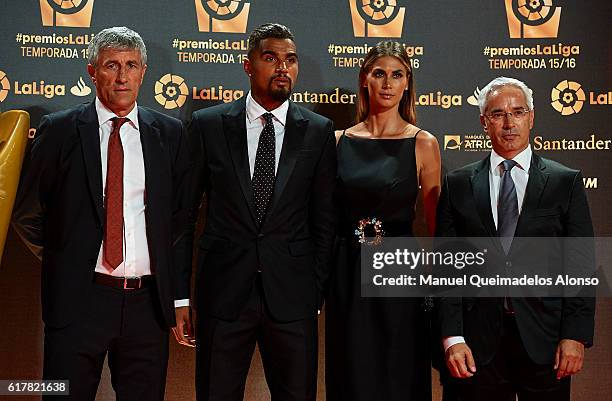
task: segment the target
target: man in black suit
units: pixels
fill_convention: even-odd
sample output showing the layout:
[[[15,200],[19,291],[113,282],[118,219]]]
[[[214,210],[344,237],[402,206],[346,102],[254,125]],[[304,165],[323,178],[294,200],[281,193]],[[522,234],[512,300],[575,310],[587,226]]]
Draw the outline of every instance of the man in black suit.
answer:
[[[580,172],[533,154],[528,139],[534,122],[534,109],[531,91],[522,81],[501,77],[492,80],[479,95],[480,121],[491,141],[493,150],[487,158],[449,173],[445,178],[438,208],[436,232],[438,236],[479,237],[500,237],[488,255],[508,268],[535,262],[532,255],[517,245],[519,237],[593,237],[593,230],[589,209]],[[570,400],[570,376],[581,370],[585,347],[592,345],[594,324],[594,298],[583,297],[551,298],[500,297],[496,298],[444,298],[440,300],[439,314],[447,365],[453,377],[458,379],[460,398],[464,400],[514,400],[518,393],[519,400]],[[568,263],[568,254],[546,250],[554,265]],[[583,262],[590,263],[588,251]]]
[[[96,87],[96,100],[71,109],[43,116],[20,185],[14,220],[15,229],[42,261],[42,303],[45,334],[43,379],[68,379],[71,397],[61,399],[94,400],[104,361],[107,354],[117,400],[163,400],[168,353],[169,328],[175,325],[173,274],[173,239],[187,220],[188,209],[182,189],[188,184],[189,170],[186,136],[180,121],[135,104],[146,69],[146,48],[140,36],[129,28],[115,27],[100,31],[90,43],[88,71]]]
[[[298,57],[292,33],[281,24],[264,24],[254,30],[249,39],[248,59],[243,63],[252,88],[247,96],[232,103],[195,112],[189,129],[190,145],[195,166],[192,223],[194,223],[204,192],[206,196],[206,221],[203,235],[198,242],[199,254],[195,283],[197,318],[197,374],[196,384],[198,400],[242,400],[246,378],[255,345],[259,344],[267,380],[273,400],[316,400],[317,344],[317,311],[321,306],[323,293],[329,272],[334,230],[333,190],[336,174],[336,155],[332,121],[290,102],[289,97],[298,76]],[[179,282],[178,298],[189,298],[193,225],[179,245],[184,248],[183,280]],[[177,330],[182,337],[190,324],[188,307],[177,312]]]

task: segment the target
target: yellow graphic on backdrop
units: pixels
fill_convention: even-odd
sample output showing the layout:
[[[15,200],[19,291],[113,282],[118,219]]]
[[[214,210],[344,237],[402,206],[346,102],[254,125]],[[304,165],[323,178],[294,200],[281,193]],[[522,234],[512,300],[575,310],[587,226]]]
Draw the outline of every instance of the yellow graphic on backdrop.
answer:
[[[581,112],[585,99],[586,99],[585,94],[581,86],[578,82],[565,80],[558,83],[556,87],[551,90],[551,106],[560,113],[565,116]]]
[[[199,32],[245,33],[247,28],[248,19],[250,8],[250,3],[245,0],[195,0],[195,5]]]
[[[70,92],[75,96],[81,97],[86,96],[88,96],[92,91],[90,87],[85,84],[85,82],[82,77],[79,77],[79,79],[76,84],[70,88]]]
[[[40,8],[43,26],[81,27],[90,27],[94,0],[40,0]]]
[[[478,106],[478,98],[480,94],[481,89],[477,86],[473,93],[467,99],[467,103],[473,106]]]
[[[558,30],[560,21],[561,7],[553,5],[553,0],[505,0],[505,4],[510,38],[556,38],[558,35]]]
[[[186,100],[189,90],[183,78],[179,76],[168,73],[161,77],[155,84],[155,100],[166,109],[170,109],[179,108],[183,106]]]
[[[398,38],[402,36],[402,32],[405,14],[405,7],[399,7],[396,0],[349,0],[354,36],[357,37],[381,37]]]
[[[444,150],[456,150],[460,149],[461,145],[461,139],[460,135],[445,135],[444,138]]]
[[[9,81],[8,78],[4,72],[0,70],[0,102],[4,101],[8,95],[11,86]]]

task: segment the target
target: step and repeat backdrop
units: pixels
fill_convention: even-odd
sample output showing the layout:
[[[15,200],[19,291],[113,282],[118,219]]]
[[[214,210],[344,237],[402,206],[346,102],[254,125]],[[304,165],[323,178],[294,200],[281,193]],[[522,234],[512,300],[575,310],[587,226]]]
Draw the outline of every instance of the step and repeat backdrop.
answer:
[[[327,0],[185,0],[181,1],[159,0],[131,1],[109,0],[4,0],[0,14],[0,110],[25,109],[32,117],[31,138],[42,116],[93,99],[96,91],[86,70],[88,44],[97,31],[110,26],[128,26],[141,34],[148,48],[148,70],[137,102],[188,122],[193,111],[240,98],[248,92],[248,80],[241,66],[246,55],[248,33],[264,22],[281,22],[295,33],[301,71],[291,100],[332,119],[340,130],[352,125],[355,113],[358,68],[369,49],[380,40],[391,38],[402,43],[411,57],[417,91],[417,125],[438,137],[445,171],[485,157],[491,145],[481,129],[476,98],[481,88],[496,76],[509,76],[523,80],[533,89],[536,122],[530,139],[534,150],[542,155],[582,170],[597,235],[612,235],[612,221],[607,214],[612,195],[611,183],[612,127],[612,43],[611,38],[612,4],[611,0],[486,0]],[[601,372],[609,371],[612,351],[600,341]],[[589,382],[597,382],[598,372],[591,371]],[[602,338],[612,332],[609,321]]]
[[[290,27],[295,34],[300,58],[300,73],[292,100],[333,119],[339,129],[350,125],[354,117],[358,68],[369,48],[381,39],[392,38],[403,43],[412,59],[417,92],[418,125],[438,136],[445,169],[451,169],[483,157],[491,145],[480,126],[476,97],[480,89],[494,77],[504,75],[524,80],[534,91],[536,123],[532,135],[533,150],[583,171],[598,234],[612,233],[612,224],[604,216],[612,194],[608,169],[612,146],[612,46],[610,31],[612,2],[605,0],[588,1],[530,0],[436,0],[338,0],[328,1],[246,0],[128,1],[110,0],[29,0],[4,3],[1,16],[0,59],[0,110],[25,109],[32,114],[32,136],[41,116],[92,99],[96,91],[86,71],[87,45],[95,33],[106,26],[126,25],[139,32],[148,46],[148,68],[138,102],[187,121],[194,110],[237,99],[248,92],[248,80],[242,68],[249,31],[263,22],[278,21]]]

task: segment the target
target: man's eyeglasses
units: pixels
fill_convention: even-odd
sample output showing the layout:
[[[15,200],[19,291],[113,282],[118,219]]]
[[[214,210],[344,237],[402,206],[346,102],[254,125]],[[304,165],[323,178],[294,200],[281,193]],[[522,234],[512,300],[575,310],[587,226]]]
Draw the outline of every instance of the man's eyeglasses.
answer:
[[[530,113],[531,109],[519,109],[512,112],[502,112],[500,111],[492,113],[488,115],[484,115],[491,121],[495,123],[503,121],[506,116],[509,118],[513,118],[516,120],[521,120],[525,118]]]

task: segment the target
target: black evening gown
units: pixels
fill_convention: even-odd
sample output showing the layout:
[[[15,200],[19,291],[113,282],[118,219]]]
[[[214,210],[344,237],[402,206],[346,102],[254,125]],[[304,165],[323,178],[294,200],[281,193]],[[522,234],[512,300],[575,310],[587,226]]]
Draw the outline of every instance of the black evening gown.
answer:
[[[338,200],[340,217],[339,242],[335,270],[331,278],[326,307],[326,385],[327,401],[431,401],[430,326],[427,314],[423,309],[423,298],[362,298],[360,292],[360,245],[354,232],[359,219],[376,217],[382,221],[386,236],[398,236],[411,237],[418,189],[415,156],[416,137],[399,139],[366,139],[342,135],[338,143]]]

